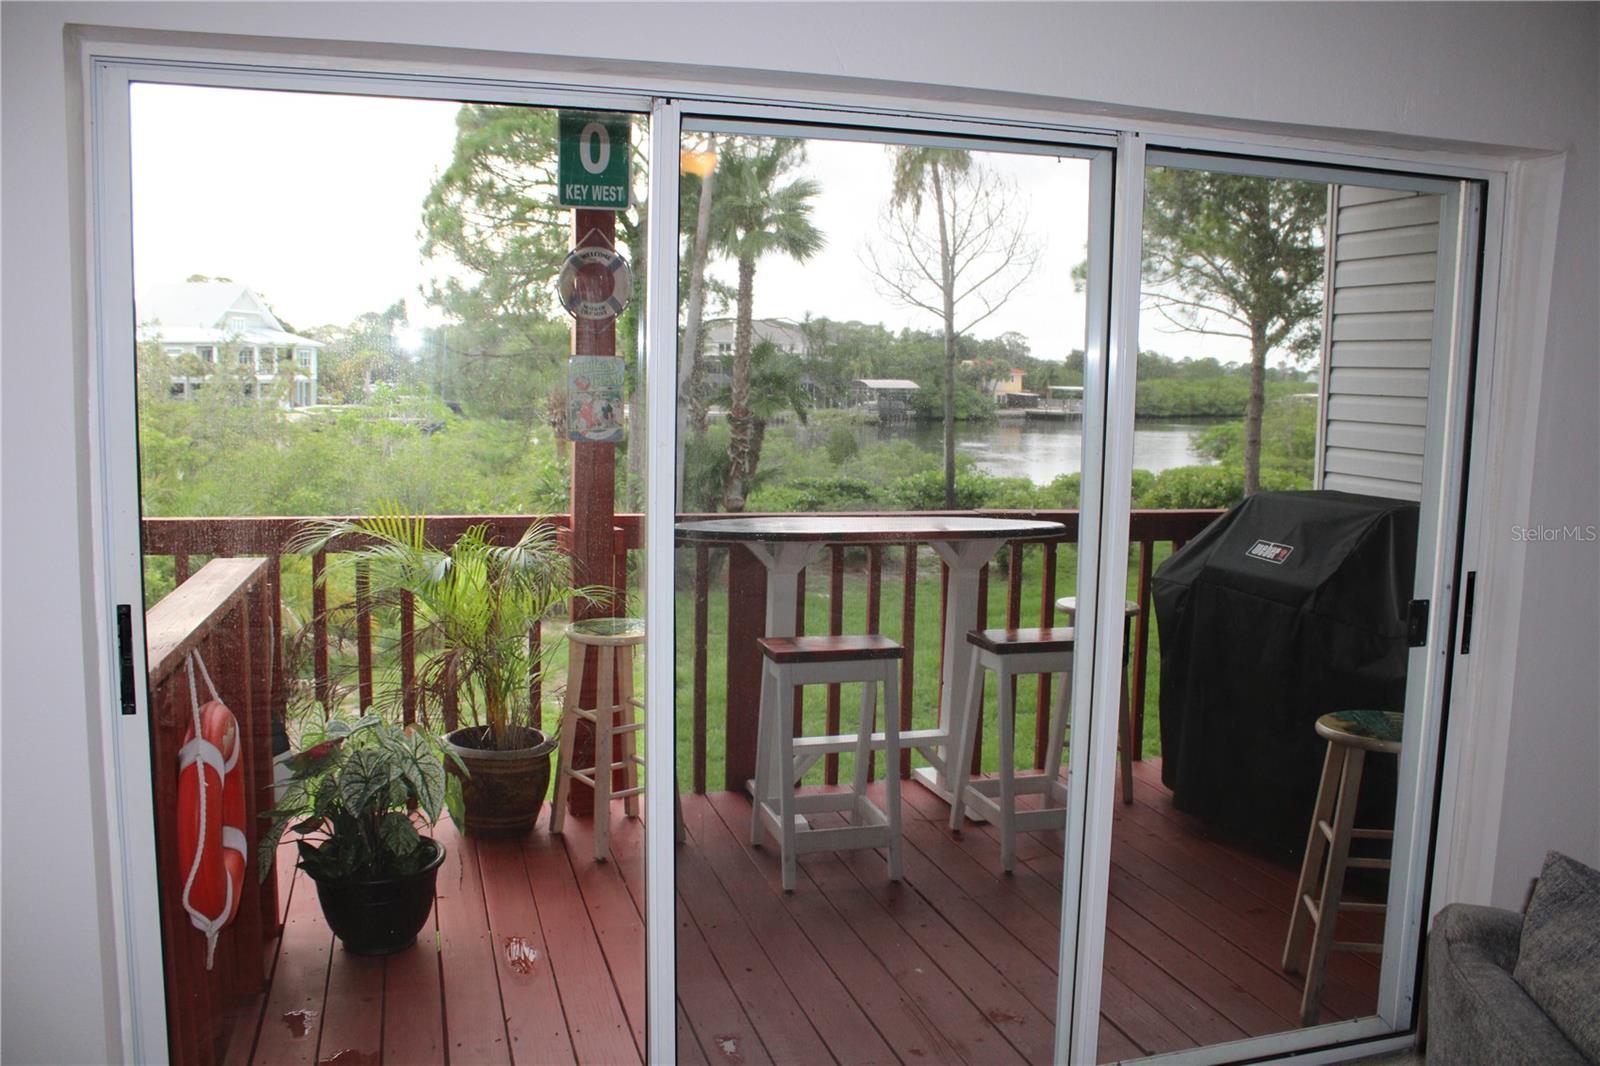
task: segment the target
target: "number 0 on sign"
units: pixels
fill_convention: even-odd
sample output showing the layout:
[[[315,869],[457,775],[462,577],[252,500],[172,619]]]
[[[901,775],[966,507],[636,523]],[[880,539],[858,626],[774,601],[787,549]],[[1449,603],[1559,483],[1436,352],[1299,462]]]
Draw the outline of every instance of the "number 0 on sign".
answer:
[[[607,210],[622,210],[628,206],[631,119],[626,114],[562,111],[559,115],[558,200],[560,206]]]

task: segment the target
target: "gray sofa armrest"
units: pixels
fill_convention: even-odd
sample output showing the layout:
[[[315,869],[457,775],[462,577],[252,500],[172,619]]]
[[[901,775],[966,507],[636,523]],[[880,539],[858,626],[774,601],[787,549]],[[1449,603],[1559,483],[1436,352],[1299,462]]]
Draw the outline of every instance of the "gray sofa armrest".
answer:
[[[1512,970],[1517,959],[1522,919],[1517,913],[1487,907],[1453,904],[1443,909],[1435,920],[1428,947],[1428,1017],[1427,1058],[1430,1063],[1457,1064],[1503,1064],[1507,1066],[1592,1066],[1513,979]]]

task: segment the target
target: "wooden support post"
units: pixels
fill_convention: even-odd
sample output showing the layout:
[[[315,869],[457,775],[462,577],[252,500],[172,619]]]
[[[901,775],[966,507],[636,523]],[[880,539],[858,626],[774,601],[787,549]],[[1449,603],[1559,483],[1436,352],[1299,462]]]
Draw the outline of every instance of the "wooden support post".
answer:
[[[612,586],[614,580],[613,531],[615,520],[615,444],[573,440],[570,498],[573,577],[576,584]],[[575,356],[614,356],[616,352],[615,319],[573,318],[571,354]],[[573,247],[615,247],[615,213],[575,208],[573,215]],[[574,741],[574,765],[581,767],[596,765],[592,726],[582,721]],[[594,650],[588,649],[579,705],[593,708],[598,702],[595,686],[599,668]],[[571,815],[587,816],[593,812],[593,792],[575,788],[568,793],[568,810]],[[613,600],[600,603],[579,603],[572,613],[576,620],[614,615]],[[621,761],[620,737],[611,761]],[[611,692],[605,699],[613,703],[617,695]]]
[[[766,567],[747,547],[736,545],[728,549],[728,604],[725,685],[725,756],[724,791],[743,792],[746,782],[754,778],[762,661],[757,641],[766,632]]]

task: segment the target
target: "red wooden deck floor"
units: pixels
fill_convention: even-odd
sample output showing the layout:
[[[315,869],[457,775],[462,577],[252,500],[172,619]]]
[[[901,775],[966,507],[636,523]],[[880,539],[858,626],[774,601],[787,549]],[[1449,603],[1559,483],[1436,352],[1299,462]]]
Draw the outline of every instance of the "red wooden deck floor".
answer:
[[[1015,876],[1001,875],[993,832],[971,826],[958,838],[941,828],[947,807],[917,786],[904,788],[905,882],[889,883],[880,856],[864,852],[802,856],[798,892],[784,896],[772,853],[746,845],[749,801],[730,793],[682,797],[689,842],[678,849],[678,1049],[685,1063],[1049,1062],[1052,1052],[1062,839],[1058,832],[1022,836]],[[447,822],[438,831],[448,848],[434,916],[415,949],[386,959],[365,959],[344,953],[323,924],[312,886],[281,859],[287,925],[261,1012],[238,1026],[229,1061],[374,1066],[379,1063],[638,1063],[643,1049],[643,880],[640,824],[623,818],[614,812],[611,863],[590,862],[588,824],[573,819],[564,842],[540,829],[519,843],[463,841]],[[1277,969],[1296,873],[1214,840],[1170,805],[1154,761],[1138,765],[1135,805],[1116,809],[1100,1041],[1103,1061],[1292,1029],[1298,1017],[1299,983]],[[1323,1021],[1373,1012],[1379,971],[1373,958],[1333,955]]]

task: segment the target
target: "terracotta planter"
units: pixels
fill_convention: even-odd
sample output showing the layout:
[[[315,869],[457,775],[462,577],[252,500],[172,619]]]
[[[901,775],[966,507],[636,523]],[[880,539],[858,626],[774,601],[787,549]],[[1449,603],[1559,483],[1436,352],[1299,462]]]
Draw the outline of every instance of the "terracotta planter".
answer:
[[[475,837],[501,837],[527,834],[536,821],[550,784],[550,756],[556,745],[555,739],[537,730],[518,726],[513,735],[523,745],[508,751],[494,751],[487,727],[468,727],[446,734],[445,741],[467,766],[470,776],[460,778],[466,815],[462,831]],[[458,769],[447,759],[447,770],[460,777]]]

